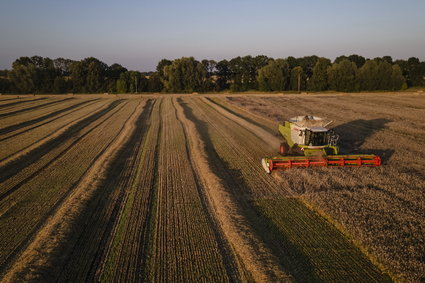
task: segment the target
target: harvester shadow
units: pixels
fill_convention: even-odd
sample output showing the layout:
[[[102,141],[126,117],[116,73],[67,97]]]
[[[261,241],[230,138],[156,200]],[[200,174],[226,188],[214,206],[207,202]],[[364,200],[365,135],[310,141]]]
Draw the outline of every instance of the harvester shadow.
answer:
[[[127,175],[128,168],[128,164],[134,161],[134,157],[135,153],[141,145],[144,136],[148,128],[149,118],[153,105],[152,100],[148,100],[141,114],[136,121],[136,127],[127,141],[119,150],[107,169],[104,177],[97,186],[96,193],[87,201],[76,219],[72,221],[72,226],[67,233],[67,237],[53,253],[51,262],[55,262],[55,266],[48,265],[40,272],[42,277],[48,281],[60,282],[66,277],[67,280],[84,277],[88,281],[95,281],[96,271],[101,263],[103,255],[102,249],[106,246],[117,219],[119,215],[122,204],[125,199],[126,188],[128,188],[130,179]],[[141,254],[145,253],[147,247],[143,246]],[[141,269],[141,273],[145,272]]]
[[[262,239],[278,259],[285,272],[290,274],[296,281],[305,282],[317,282],[321,279],[314,273],[314,268],[308,256],[302,252],[302,250],[290,242],[290,240],[273,228],[267,219],[255,208],[255,204],[251,197],[247,192],[249,191],[248,186],[243,177],[240,169],[232,169],[229,163],[222,159],[216,151],[208,131],[208,124],[195,116],[191,108],[179,97],[178,102],[183,107],[185,116],[194,123],[205,145],[204,149],[207,155],[211,169],[216,176],[220,179],[223,185],[228,191],[233,199],[242,209],[242,215],[249,221],[249,225],[253,228],[258,237]]]
[[[391,120],[383,118],[367,120],[360,119],[348,122],[337,126],[332,129],[340,136],[339,142],[340,152],[342,154],[375,154],[381,157],[382,162],[385,163],[391,158],[395,151],[396,150],[390,149],[360,149],[366,140],[374,134],[385,128],[387,123],[391,122]]]

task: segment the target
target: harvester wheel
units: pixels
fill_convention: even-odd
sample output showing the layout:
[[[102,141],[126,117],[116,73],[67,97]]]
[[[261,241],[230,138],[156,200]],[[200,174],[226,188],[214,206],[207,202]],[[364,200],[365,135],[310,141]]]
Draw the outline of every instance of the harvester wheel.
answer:
[[[279,150],[279,154],[283,156],[287,155],[289,151],[289,145],[285,142],[283,143],[281,143],[280,146]]]

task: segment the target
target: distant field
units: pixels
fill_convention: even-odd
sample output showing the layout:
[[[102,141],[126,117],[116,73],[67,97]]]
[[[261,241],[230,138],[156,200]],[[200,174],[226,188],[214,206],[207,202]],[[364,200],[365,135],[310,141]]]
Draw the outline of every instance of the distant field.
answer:
[[[53,281],[144,281],[183,282],[312,281],[369,282],[406,281],[419,282],[425,280],[425,97],[424,93],[322,94],[300,94],[116,95],[0,96],[0,269],[2,281],[32,280]],[[292,169],[267,175],[259,163],[262,157],[276,155],[279,138],[275,135],[278,123],[293,116],[311,114],[332,119],[334,128],[340,136],[340,148],[345,153],[373,153],[382,156],[383,166],[376,168],[324,168]]]

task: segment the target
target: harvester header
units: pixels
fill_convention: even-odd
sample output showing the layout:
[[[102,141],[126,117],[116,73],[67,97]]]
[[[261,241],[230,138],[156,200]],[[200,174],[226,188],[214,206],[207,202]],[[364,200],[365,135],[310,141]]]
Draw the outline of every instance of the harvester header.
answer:
[[[262,159],[262,165],[266,172],[270,173],[275,170],[282,170],[290,168],[301,167],[351,167],[366,166],[373,167],[381,165],[381,160],[379,156],[375,155],[356,154],[354,155],[339,155],[339,148],[337,144],[339,137],[333,130],[328,128],[332,121],[309,115],[294,117],[285,122],[284,125],[279,125],[278,130],[283,139],[279,149],[280,157],[267,157]]]

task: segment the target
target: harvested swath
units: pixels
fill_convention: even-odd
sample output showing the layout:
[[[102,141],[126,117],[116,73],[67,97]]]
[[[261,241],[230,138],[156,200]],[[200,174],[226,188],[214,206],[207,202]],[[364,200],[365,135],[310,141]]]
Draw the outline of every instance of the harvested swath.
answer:
[[[98,192],[90,201],[75,223],[72,234],[62,248],[60,253],[66,255],[61,263],[50,275],[58,281],[96,281],[100,278],[112,279],[110,273],[115,271],[117,277],[128,278],[142,275],[134,270],[119,269],[121,262],[117,260],[116,264],[109,269],[109,260],[114,259],[115,251],[120,250],[121,232],[120,226],[128,221],[132,221],[125,212],[130,202],[129,198],[132,193],[140,193],[144,197],[150,193],[149,191],[134,192],[133,184],[145,180],[139,180],[141,165],[140,154],[143,154],[146,137],[149,126],[149,118],[152,106],[149,101],[142,114],[138,119],[135,128],[126,144],[121,147],[110,167],[106,172],[104,178],[99,184]],[[141,263],[133,257],[136,255],[129,254],[120,260],[136,260],[131,263],[137,265]],[[129,244],[137,250],[138,244],[125,241],[125,245]],[[135,210],[143,211],[146,207],[134,207]],[[150,180],[153,176],[146,175]],[[135,226],[136,230],[143,228]],[[137,254],[138,258],[144,254]]]
[[[7,98],[0,98],[0,105],[4,104],[9,103],[13,100],[17,101],[15,100],[19,99],[15,97],[11,97]]]
[[[115,179],[126,181],[121,185],[117,186],[114,182],[110,188],[127,188],[115,198],[108,198],[112,202],[104,207],[115,207],[113,216],[108,216],[109,220],[102,221],[105,215],[112,215],[105,209],[101,209],[95,204],[90,206],[94,215],[92,224],[87,224],[87,229],[84,236],[79,236],[85,240],[75,246],[71,260],[66,266],[59,280],[90,280],[94,276],[103,280],[115,280],[119,281],[136,280],[146,280],[154,275],[151,267],[155,266],[151,261],[153,256],[155,233],[155,228],[157,221],[157,171],[159,167],[157,162],[159,153],[158,140],[162,131],[160,125],[161,119],[159,115],[160,103],[154,107],[150,121],[141,121],[141,125],[150,127],[143,141],[137,130],[133,145],[128,146],[130,161],[121,169]],[[104,230],[102,223],[114,223],[113,227],[109,227],[107,232],[98,232]],[[95,239],[102,239],[102,246],[95,243]],[[167,112],[171,109],[165,109],[163,113]],[[99,262],[99,257],[103,259]]]
[[[373,170],[362,168],[351,170],[315,170],[289,170],[282,174],[284,181],[292,184],[308,203],[320,211],[360,244],[367,253],[397,278],[410,281],[420,281],[425,273],[425,265],[421,258],[425,251],[425,214],[425,198],[423,190],[425,183],[424,171],[425,167],[421,128],[424,124],[418,112],[412,116],[410,107],[400,109],[391,113],[390,108],[405,96],[387,96],[381,100],[382,95],[368,95],[375,99],[369,100],[364,96],[347,97],[343,96],[327,97],[324,101],[314,97],[258,98],[232,98],[232,102],[264,116],[275,117],[294,110],[290,106],[297,107],[299,113],[304,111],[331,118],[337,122],[335,129],[341,136],[341,148],[347,152],[362,152],[379,154],[384,160],[384,166]],[[413,123],[421,126],[410,135],[406,137],[407,127]],[[415,97],[418,107],[417,111],[424,110],[420,106],[425,101],[424,97]],[[364,108],[356,99],[367,101]]]
[[[154,232],[156,199],[156,185],[158,162],[158,142],[161,131],[161,120],[160,116],[161,100],[157,99],[152,109],[139,123],[140,130],[135,131],[133,152],[128,152],[133,159],[123,168],[122,172],[128,172],[125,194],[119,213],[114,222],[114,227],[110,234],[102,254],[102,262],[96,274],[96,278],[102,281],[115,281],[119,282],[140,281],[147,281],[149,274],[148,264],[151,254],[151,246]]]
[[[43,103],[34,103],[36,104],[29,107],[14,109],[8,110],[10,109],[4,110],[0,113],[0,119],[2,118],[20,114],[30,111],[36,110],[53,104],[61,103],[74,99],[72,98],[68,98],[64,99],[48,99],[49,102]]]
[[[56,138],[81,121],[97,112],[101,109],[106,108],[107,103],[104,101],[101,102],[90,104],[77,109],[67,111],[56,117],[32,126],[4,135],[0,140],[3,146],[0,150],[0,166],[1,166],[24,155],[41,146],[45,143]]]
[[[0,134],[1,138],[0,141],[4,139],[4,135],[10,132],[13,132],[22,129],[28,129],[29,125],[34,127],[43,123],[39,123],[46,120],[51,121],[53,117],[59,116],[70,110],[72,110],[93,102],[97,100],[95,99],[91,100],[80,100],[70,101],[69,106],[63,105],[54,105],[51,107],[46,107],[39,110],[41,111],[31,112],[25,114],[9,118],[10,121],[6,118],[2,120],[2,126],[3,126],[0,130]]]
[[[96,159],[116,136],[123,124],[128,118],[131,112],[129,109],[134,109],[132,101],[119,106],[117,110],[100,123],[79,138],[49,164],[42,167],[34,174],[19,183],[17,188],[13,188],[12,193],[8,193],[0,202],[0,209],[1,213],[0,220],[1,225],[0,234],[1,250],[0,259],[2,264],[17,252],[20,248],[37,229],[40,225],[61,202]]]
[[[296,280],[313,280],[319,278],[325,281],[343,276],[355,280],[363,280],[368,277],[372,280],[384,280],[385,278],[378,269],[371,264],[360,251],[356,248],[341,234],[335,233],[335,229],[321,217],[314,218],[315,213],[303,205],[299,205],[297,215],[303,219],[298,225],[293,227],[294,231],[290,232],[283,229],[274,229],[279,233],[271,233],[275,241],[280,241],[280,244],[275,246],[274,252],[279,253],[283,265],[291,271]],[[206,107],[198,103],[196,107],[190,107],[197,111],[204,110],[204,115],[198,114],[207,123],[213,146],[223,163],[232,174],[234,179],[238,180],[240,190],[236,195],[245,195],[248,199],[244,202],[250,202],[255,195],[270,195],[273,199],[282,194],[283,189],[273,177],[265,174],[257,163],[264,151],[258,155],[252,146],[248,145],[248,140],[257,141],[257,149],[265,141],[258,141],[258,138],[249,131],[248,132],[232,120],[219,115],[210,106]],[[311,225],[311,218],[317,222],[315,228],[320,227],[322,234],[333,235],[328,238],[336,237],[333,242],[322,241],[306,238],[304,244],[309,245],[315,245],[316,252],[300,252],[293,240],[294,235],[314,234]],[[319,251],[325,252],[331,250],[333,254],[333,260],[347,266],[335,268],[333,261],[322,262]],[[254,207],[258,214],[263,217],[265,222],[274,225],[274,220],[261,210]],[[292,208],[278,206],[271,208],[281,211],[281,215],[285,213],[285,209]],[[287,252],[289,248],[296,257],[288,258]],[[306,261],[311,262],[309,266],[298,264]],[[252,156],[256,157],[255,162],[249,162]],[[341,243],[344,243],[346,250],[341,250]],[[288,222],[294,219],[288,218]],[[230,132],[226,127],[231,128]],[[255,191],[260,190],[260,194]],[[245,194],[250,192],[250,196]],[[231,170],[237,168],[239,170]]]
[[[79,117],[75,118],[70,116],[71,120],[56,132],[38,141],[33,141],[30,134],[28,141],[33,143],[28,147],[6,159],[4,159],[0,162],[1,166],[0,182],[4,188],[10,186],[4,183],[16,184],[26,177],[18,177],[10,178],[17,174],[21,176],[26,176],[33,173],[43,166],[47,165],[63,152],[71,145],[102,121],[100,118],[106,115],[110,115],[112,110],[119,105],[122,101],[111,101],[93,107]]]
[[[84,176],[81,181],[52,215],[48,218],[43,226],[37,233],[31,243],[14,263],[2,280],[13,282],[17,280],[32,281],[37,280],[52,281],[56,274],[52,270],[57,269],[59,265],[58,258],[54,255],[59,252],[61,244],[69,238],[77,217],[86,204],[92,199],[96,191],[102,188],[99,185],[113,160],[117,158],[119,148],[129,140],[129,133],[133,132],[135,127],[135,120],[139,117],[143,103],[141,103],[135,110],[130,118],[125,123],[118,136],[103,152]],[[44,271],[48,265],[48,275]],[[61,259],[65,257],[61,253]]]

